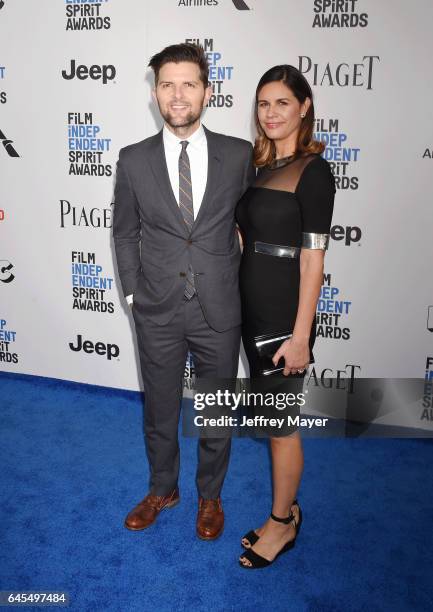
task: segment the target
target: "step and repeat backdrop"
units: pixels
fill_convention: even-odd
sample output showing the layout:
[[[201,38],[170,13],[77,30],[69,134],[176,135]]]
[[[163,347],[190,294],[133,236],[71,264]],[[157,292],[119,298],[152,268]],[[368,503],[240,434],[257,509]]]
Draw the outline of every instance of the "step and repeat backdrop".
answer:
[[[147,67],[150,56],[169,44],[185,41],[200,42],[207,53],[214,92],[202,120],[213,131],[254,140],[252,113],[255,87],[261,74],[275,64],[288,63],[300,68],[313,87],[316,107],[316,137],[327,144],[324,156],[331,164],[337,184],[335,211],[322,291],[317,310],[318,334],[314,375],[346,379],[368,377],[430,377],[433,370],[432,210],[431,193],[433,142],[432,118],[433,84],[431,76],[433,2],[429,0],[271,0],[1,0],[0,13],[0,369],[126,389],[141,389],[133,319],[119,287],[112,237],[113,188],[119,148],[154,134],[162,125],[151,95],[153,76]],[[248,371],[241,354],[239,377]]]

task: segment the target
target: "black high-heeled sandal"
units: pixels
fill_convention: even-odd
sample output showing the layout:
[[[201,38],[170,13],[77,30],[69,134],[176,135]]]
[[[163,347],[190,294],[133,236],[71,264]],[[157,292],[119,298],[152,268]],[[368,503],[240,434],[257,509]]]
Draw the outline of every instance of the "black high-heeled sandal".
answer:
[[[260,536],[254,531],[256,530],[251,530],[246,534],[245,534],[241,540],[241,545],[244,549],[249,550],[260,538]],[[299,510],[299,517],[301,514],[301,510],[297,499],[295,499],[292,504],[292,506],[294,505],[298,506]],[[249,545],[245,545],[243,541],[243,540],[247,540]],[[300,529],[300,524],[299,527]]]
[[[300,508],[298,509],[300,510],[298,523],[296,523],[295,517],[291,511],[290,515],[286,518],[277,517],[271,513],[271,517],[274,521],[286,524],[293,522],[295,530],[295,537],[284,545],[271,562],[269,560],[259,555],[251,549],[248,549],[239,559],[240,566],[245,569],[257,569],[266,567],[270,565],[280,556],[284,553],[287,552],[293,548],[295,544],[302,520],[302,513]],[[247,560],[252,564],[250,565],[244,565],[241,560],[243,558]]]

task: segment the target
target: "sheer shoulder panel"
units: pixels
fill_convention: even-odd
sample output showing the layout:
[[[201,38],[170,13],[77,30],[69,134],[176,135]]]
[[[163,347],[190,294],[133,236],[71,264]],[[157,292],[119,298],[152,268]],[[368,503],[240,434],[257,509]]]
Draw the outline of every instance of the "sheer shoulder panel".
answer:
[[[293,193],[295,192],[302,174],[306,166],[315,159],[316,155],[310,155],[305,157],[299,158],[293,161],[289,161],[278,167],[273,168],[269,166],[260,169],[253,186]]]

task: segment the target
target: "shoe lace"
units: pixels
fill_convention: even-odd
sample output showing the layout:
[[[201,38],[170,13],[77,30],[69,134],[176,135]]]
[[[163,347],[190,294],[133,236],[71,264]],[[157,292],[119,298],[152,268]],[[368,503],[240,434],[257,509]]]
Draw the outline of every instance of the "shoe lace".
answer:
[[[219,505],[217,500],[214,500],[210,499],[208,500],[203,500],[201,508],[201,512],[203,516],[203,517],[207,517],[219,509]]]
[[[162,498],[162,496],[150,495],[149,495],[144,499],[144,503],[149,506],[155,509],[157,509],[159,505]]]

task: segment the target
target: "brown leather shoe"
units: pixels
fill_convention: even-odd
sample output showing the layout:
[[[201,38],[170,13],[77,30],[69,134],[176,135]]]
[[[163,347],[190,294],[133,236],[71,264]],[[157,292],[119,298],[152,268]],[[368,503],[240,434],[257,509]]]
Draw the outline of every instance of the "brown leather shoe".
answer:
[[[153,524],[161,510],[175,506],[180,501],[178,487],[172,493],[166,496],[159,496],[148,494],[127,516],[125,522],[125,527],[131,530],[142,530],[147,528]]]
[[[223,531],[224,523],[224,514],[221,502],[221,498],[207,500],[199,496],[199,504],[196,527],[198,538],[205,540],[213,540],[219,537]]]

